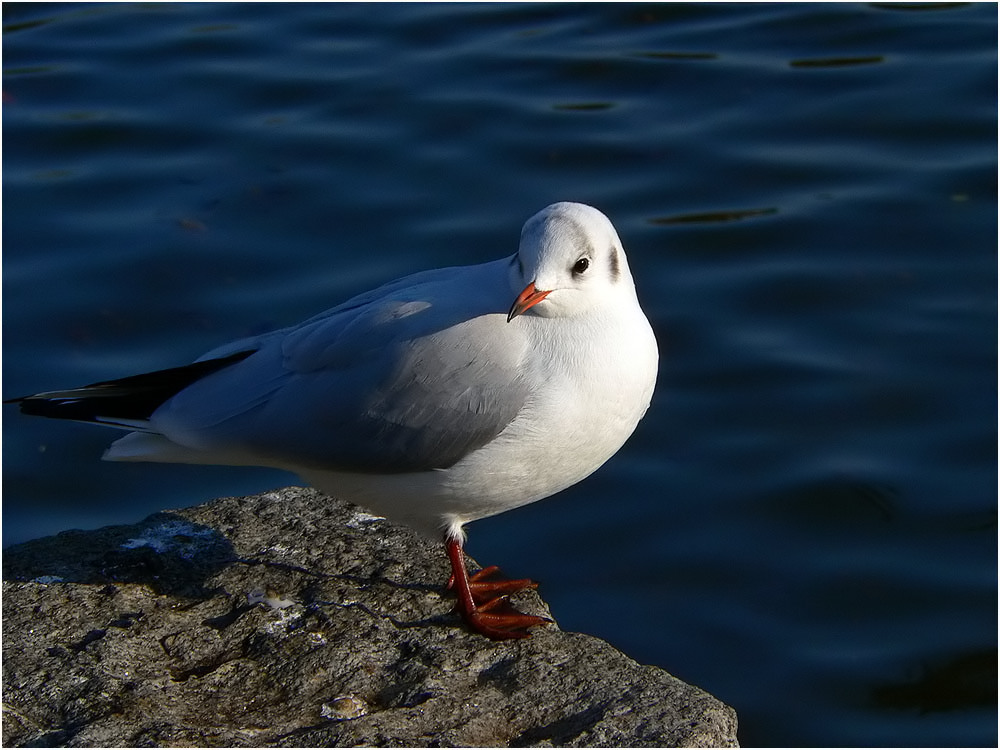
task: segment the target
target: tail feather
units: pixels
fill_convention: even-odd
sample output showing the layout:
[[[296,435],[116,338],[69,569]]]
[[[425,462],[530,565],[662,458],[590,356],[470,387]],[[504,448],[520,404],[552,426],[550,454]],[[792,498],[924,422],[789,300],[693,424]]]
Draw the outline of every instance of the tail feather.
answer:
[[[215,359],[199,361],[188,365],[97,383],[74,389],[41,393],[9,400],[4,403],[18,403],[23,414],[98,423],[130,429],[142,429],[142,425],[166,400],[201,378],[253,355],[254,349]]]

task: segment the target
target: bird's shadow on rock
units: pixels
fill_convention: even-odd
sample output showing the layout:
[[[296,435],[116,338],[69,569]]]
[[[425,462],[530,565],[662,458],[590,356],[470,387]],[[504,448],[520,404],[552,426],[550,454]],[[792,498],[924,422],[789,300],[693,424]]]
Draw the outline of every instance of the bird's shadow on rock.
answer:
[[[215,528],[192,521],[177,513],[159,512],[136,524],[112,526],[91,530],[68,530],[53,536],[14,545],[4,550],[3,579],[9,581],[35,581],[41,583],[75,583],[95,585],[135,584],[145,585],[158,594],[188,599],[207,599],[220,592],[213,578],[224,569],[233,565],[282,571],[307,582],[294,595],[311,607],[363,607],[360,603],[346,604],[328,600],[317,589],[324,580],[335,579],[363,588],[382,586],[424,593],[439,590],[436,586],[395,581],[376,570],[369,576],[346,573],[335,574],[319,572],[282,562],[267,559],[265,555],[247,557],[239,555],[230,540]],[[450,623],[454,618],[451,612],[440,616],[401,621],[390,618],[400,628],[435,626]]]
[[[11,546],[4,550],[3,578],[8,581],[67,582],[90,584],[146,584],[159,594],[205,599],[214,592],[206,586],[206,581],[238,558],[230,541],[217,530],[188,520],[177,514],[164,512],[154,514],[137,524],[112,526],[90,531],[70,530],[56,535]]]

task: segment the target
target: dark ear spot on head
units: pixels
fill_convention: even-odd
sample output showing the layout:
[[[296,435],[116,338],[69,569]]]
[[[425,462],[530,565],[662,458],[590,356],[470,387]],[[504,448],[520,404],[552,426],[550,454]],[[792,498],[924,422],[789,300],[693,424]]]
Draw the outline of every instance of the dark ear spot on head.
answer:
[[[609,252],[610,276],[612,282],[616,284],[621,274],[619,252],[618,248],[616,246],[612,245]]]

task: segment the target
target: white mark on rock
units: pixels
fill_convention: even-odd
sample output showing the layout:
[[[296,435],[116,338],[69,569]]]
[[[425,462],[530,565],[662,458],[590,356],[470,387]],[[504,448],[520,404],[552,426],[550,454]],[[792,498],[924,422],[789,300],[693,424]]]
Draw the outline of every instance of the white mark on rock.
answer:
[[[272,609],[283,609],[291,606],[295,604],[295,600],[282,598],[280,594],[273,589],[262,587],[258,587],[253,590],[247,595],[248,603],[252,605],[260,603],[264,603]]]
[[[176,551],[183,559],[191,559],[206,546],[209,540],[214,537],[216,532],[209,528],[198,528],[191,524],[183,521],[169,521],[146,530],[143,535],[129,540],[120,546],[125,549],[134,549],[142,547],[149,547],[159,554]]]
[[[368,707],[364,700],[354,695],[341,695],[322,705],[321,711],[321,715],[325,718],[332,721],[341,721],[354,719],[365,715],[368,711]]]
[[[40,584],[47,585],[55,583],[63,582],[65,580],[60,576],[48,575],[44,575],[31,579],[35,582]]]
[[[356,529],[365,528],[378,521],[386,520],[385,518],[362,511],[356,511],[346,523],[348,527]]]

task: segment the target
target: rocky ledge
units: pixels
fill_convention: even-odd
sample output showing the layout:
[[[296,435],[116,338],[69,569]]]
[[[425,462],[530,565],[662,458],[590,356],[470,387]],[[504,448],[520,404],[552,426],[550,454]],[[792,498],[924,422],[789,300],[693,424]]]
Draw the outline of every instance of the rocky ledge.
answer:
[[[294,487],[250,497],[222,499],[191,508],[155,514],[139,524],[65,533],[6,549],[3,561],[3,744],[26,746],[736,746],[736,715],[729,706],[658,668],[639,665],[599,639],[546,625],[529,640],[494,642],[465,630],[441,586],[449,571],[441,547],[409,531],[310,490]],[[515,602],[525,612],[552,616],[534,592],[525,592]]]

